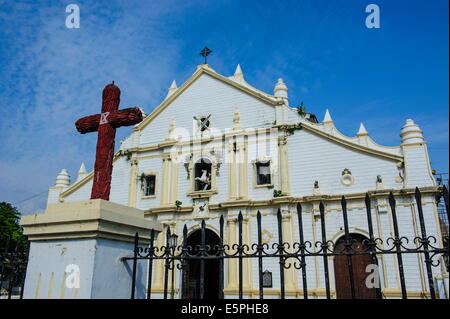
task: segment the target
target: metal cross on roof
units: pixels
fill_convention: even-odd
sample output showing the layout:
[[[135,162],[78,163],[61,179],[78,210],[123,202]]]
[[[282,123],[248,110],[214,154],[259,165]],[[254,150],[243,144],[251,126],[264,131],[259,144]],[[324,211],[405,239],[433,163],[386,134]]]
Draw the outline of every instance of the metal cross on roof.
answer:
[[[205,60],[204,64],[207,64],[207,57],[211,52],[212,54],[212,49],[211,51],[208,47],[204,46],[206,47],[200,52],[200,56],[201,55],[203,56]]]

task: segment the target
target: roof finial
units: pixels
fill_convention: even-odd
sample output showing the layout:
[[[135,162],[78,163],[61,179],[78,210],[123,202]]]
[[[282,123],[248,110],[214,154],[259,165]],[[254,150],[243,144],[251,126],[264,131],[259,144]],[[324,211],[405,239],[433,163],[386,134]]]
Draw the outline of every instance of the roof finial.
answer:
[[[333,122],[332,118],[331,117],[330,113],[328,109],[326,109],[326,111],[323,121],[323,123],[329,122]]]
[[[288,89],[282,78],[279,78],[277,84],[275,85],[274,92],[274,96],[275,96],[284,100],[287,105],[288,105]]]
[[[242,70],[240,66],[240,64],[238,64],[235,71],[234,75],[235,77],[242,76],[243,78],[243,74]]]
[[[168,134],[168,135],[166,139],[167,140],[174,140],[175,138],[174,139],[175,124],[174,119],[171,119],[169,123]]]
[[[168,91],[168,96],[169,96],[174,93],[177,89],[177,87],[178,89],[177,84],[175,80],[173,80],[170,87]]]
[[[361,121],[360,125],[357,135],[358,136],[368,135],[368,133],[365,127]]]
[[[240,109],[236,108],[233,113],[233,124],[232,129],[235,130],[240,129],[240,117],[239,110]]]
[[[70,177],[66,169],[62,169],[58,176],[57,175],[55,186],[66,187],[68,187],[70,184]]]
[[[405,124],[401,129],[400,138],[401,136],[401,141],[402,145],[408,144],[423,143],[425,142],[423,136],[423,132],[418,125],[414,123],[415,122],[411,119],[407,119]]]
[[[78,173],[77,181],[78,181],[84,178],[87,174],[86,175],[86,170],[84,162],[82,162],[79,170]]]

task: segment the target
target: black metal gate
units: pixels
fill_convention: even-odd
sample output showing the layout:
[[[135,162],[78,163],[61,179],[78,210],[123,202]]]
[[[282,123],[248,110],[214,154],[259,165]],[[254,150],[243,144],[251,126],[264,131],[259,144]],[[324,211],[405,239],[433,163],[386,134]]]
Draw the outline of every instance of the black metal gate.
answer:
[[[443,261],[448,273],[448,232],[443,239],[445,246],[439,247],[438,239],[427,234],[422,206],[422,196],[420,190],[416,187],[415,196],[419,221],[420,235],[414,238],[407,238],[399,233],[398,220],[396,210],[396,201],[391,191],[389,198],[394,236],[383,239],[374,237],[370,194],[366,194],[365,200],[367,225],[369,237],[358,243],[349,231],[346,197],[342,196],[341,202],[342,212],[343,237],[335,243],[326,238],[325,205],[321,201],[319,206],[321,226],[321,240],[314,242],[304,240],[304,231],[302,217],[302,205],[298,202],[297,207],[299,242],[291,243],[283,241],[282,218],[281,209],[277,212],[278,230],[278,242],[270,246],[262,241],[261,220],[261,212],[257,212],[257,230],[258,242],[251,245],[243,244],[243,214],[238,214],[238,243],[230,245],[223,243],[224,217],[220,217],[220,242],[213,246],[208,245],[205,239],[206,229],[205,220],[201,224],[201,237],[200,244],[194,247],[187,242],[188,234],[185,224],[181,246],[171,243],[170,228],[166,234],[166,245],[161,247],[154,246],[155,233],[152,229],[150,236],[150,245],[146,247],[139,246],[139,234],[136,233],[133,257],[124,257],[123,261],[132,260],[132,277],[131,298],[135,299],[137,262],[148,261],[147,288],[146,298],[151,299],[154,260],[164,260],[164,285],[163,298],[167,299],[170,291],[173,299],[174,290],[168,287],[170,273],[172,277],[175,270],[181,270],[183,281],[188,270],[189,261],[196,260],[200,263],[199,278],[199,299],[205,299],[204,281],[205,277],[205,263],[209,260],[218,260],[220,277],[217,283],[220,293],[219,298],[223,298],[224,278],[224,261],[234,259],[238,262],[238,280],[239,298],[243,299],[243,261],[247,258],[258,260],[259,298],[264,298],[264,289],[267,273],[263,271],[263,260],[267,258],[276,258],[279,263],[280,297],[285,299],[285,270],[293,267],[301,272],[304,299],[308,299],[307,262],[310,257],[319,257],[323,259],[323,269],[326,298],[331,299],[330,279],[328,259],[331,255],[345,258],[350,286],[348,294],[352,298],[358,298],[355,279],[354,264],[357,256],[368,256],[374,265],[378,265],[377,255],[394,255],[396,259],[401,288],[402,299],[408,299],[403,258],[407,254],[421,254],[424,258],[429,294],[432,299],[436,299],[436,289],[431,267],[437,267]],[[443,186],[442,190],[448,219],[448,190]],[[380,288],[376,288],[376,298],[382,298]],[[180,297],[187,297],[184,293]]]

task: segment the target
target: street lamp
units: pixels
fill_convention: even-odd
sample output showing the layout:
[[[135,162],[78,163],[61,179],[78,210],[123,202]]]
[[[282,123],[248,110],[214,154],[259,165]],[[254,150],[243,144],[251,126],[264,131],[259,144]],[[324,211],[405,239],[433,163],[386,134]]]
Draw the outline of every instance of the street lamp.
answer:
[[[174,234],[171,234],[169,238],[169,245],[172,250],[172,253],[174,257],[175,255],[175,250],[177,245],[178,235]],[[174,277],[175,263],[175,259],[173,259],[172,262],[171,284],[171,299],[174,299]]]

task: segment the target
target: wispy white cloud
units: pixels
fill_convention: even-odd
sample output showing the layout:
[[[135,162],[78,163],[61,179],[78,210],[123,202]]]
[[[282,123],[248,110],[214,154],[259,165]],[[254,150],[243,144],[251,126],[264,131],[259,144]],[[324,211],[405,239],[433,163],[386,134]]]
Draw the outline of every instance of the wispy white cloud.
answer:
[[[121,106],[143,106],[148,113],[164,94],[161,83],[169,83],[178,65],[172,62],[179,59],[179,46],[172,38],[171,29],[164,22],[172,12],[183,9],[184,5],[177,1],[171,4],[165,1],[163,5],[135,2],[135,6],[123,7],[124,2],[114,4],[87,2],[79,2],[81,17],[81,29],[67,29],[64,24],[66,0],[46,5],[24,4],[7,5],[0,15],[2,38],[14,39],[8,43],[7,54],[8,63],[0,69],[1,75],[11,77],[2,87],[1,112],[8,115],[0,117],[0,140],[2,152],[0,156],[0,200],[15,202],[41,192],[54,183],[54,179],[61,168],[68,168],[74,176],[82,160],[90,167],[94,158],[96,135],[78,135],[73,124],[79,117],[100,112],[101,104],[101,91],[106,84],[114,80],[122,90]],[[25,212],[44,206],[46,194],[18,206]],[[124,137],[130,129],[124,128],[118,131],[118,138]]]
[[[379,60],[392,67],[412,55],[414,46],[422,42],[404,44],[388,52],[380,50],[387,42],[392,46],[399,42],[394,31],[411,32],[403,23],[385,34],[370,33],[363,27],[364,9],[362,5],[338,1],[288,1],[268,2],[166,0],[162,1],[57,1],[21,2],[0,0],[0,113],[0,199],[14,203],[46,190],[61,169],[66,168],[75,177],[81,161],[85,161],[88,169],[93,168],[96,134],[79,135],[73,124],[79,117],[100,112],[101,91],[106,83],[115,80],[122,91],[121,107],[142,106],[149,113],[164,97],[173,78],[179,85],[191,75],[199,59],[198,52],[204,44],[214,51],[209,61],[220,74],[231,75],[237,63],[241,63],[246,79],[258,89],[271,93],[278,77],[282,77],[288,86],[291,105],[304,101],[307,109],[322,119],[325,108],[329,108],[339,130],[352,137],[358,130],[359,122],[363,121],[371,136],[382,145],[400,145],[399,131],[406,118],[412,117],[423,129],[430,149],[431,158],[447,158],[438,162],[442,169],[448,169],[448,155],[440,150],[448,150],[448,110],[444,111],[441,95],[437,109],[422,107],[419,101],[410,107],[405,100],[417,87],[404,84],[399,92],[390,89],[391,70],[387,68],[376,73]],[[65,29],[66,5],[74,2],[79,4],[81,12],[81,29]],[[46,193],[19,206],[26,213],[45,206]],[[411,69],[409,64],[406,69],[398,69],[398,79],[412,77],[406,71]],[[130,132],[130,128],[120,128],[115,141],[123,138]],[[421,98],[431,101],[438,95],[436,89]],[[420,55],[418,62],[428,66],[430,61]],[[433,87],[446,83],[433,78]],[[394,51],[400,56],[400,62],[391,56]],[[430,47],[433,53],[445,51]],[[449,63],[438,59],[436,64]],[[368,81],[376,74],[377,81]],[[419,85],[427,84],[420,78]],[[436,31],[430,27],[427,32]]]

